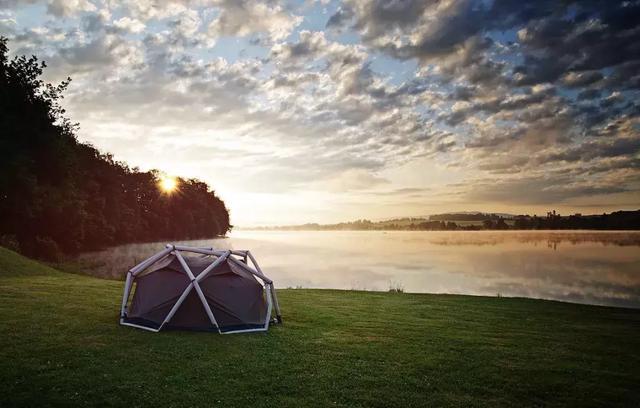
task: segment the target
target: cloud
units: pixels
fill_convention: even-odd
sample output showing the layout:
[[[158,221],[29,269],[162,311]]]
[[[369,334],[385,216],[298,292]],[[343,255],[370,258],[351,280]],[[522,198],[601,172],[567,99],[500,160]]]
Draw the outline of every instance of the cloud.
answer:
[[[90,12],[96,10],[96,6],[88,0],[52,0],[48,5],[47,9],[49,13],[55,16],[62,17],[66,17],[81,12]]]
[[[131,33],[140,33],[145,29],[146,25],[138,20],[137,19],[133,19],[127,16],[125,16],[113,22],[114,26],[118,28],[122,29]]]
[[[429,200],[464,205],[475,200],[501,200],[512,203],[586,202],[586,196],[631,198],[640,191],[638,153],[640,101],[640,6],[639,2],[553,1],[478,0],[416,1],[346,0],[320,29],[317,16],[304,15],[313,8],[277,1],[180,0],[103,2],[9,1],[0,2],[0,25],[15,53],[39,55],[49,63],[45,74],[53,81],[74,77],[64,102],[72,120],[81,122],[80,137],[111,150],[134,165],[176,166],[168,150],[185,159],[176,170],[214,180],[233,171],[224,158],[226,154],[243,165],[241,188],[253,194],[330,191],[334,194],[390,194],[398,204],[405,200],[427,200],[423,189],[429,188]],[[425,184],[445,185],[446,172],[433,181],[426,174],[414,191],[401,191],[396,185],[414,185],[415,169],[393,179],[381,176],[387,171],[424,160],[461,175],[460,184],[439,188]],[[29,19],[22,18],[37,3],[44,5]],[[140,149],[154,151],[156,155],[139,155]]]
[[[561,179],[560,167],[569,165],[569,171],[581,174],[581,165],[605,170],[609,177],[622,174],[635,189],[639,176],[632,157],[637,156],[638,117],[637,92],[640,76],[631,67],[638,68],[640,61],[640,19],[640,5],[636,2],[537,2],[525,5],[509,0],[490,2],[452,0],[445,2],[398,2],[390,3],[371,1],[348,2],[329,19],[328,28],[352,29],[360,34],[369,52],[381,52],[402,60],[415,59],[421,67],[418,75],[452,102],[438,104],[437,117],[465,142],[464,163],[455,166],[478,169],[502,177],[504,181],[486,186],[486,193],[480,193],[474,184],[467,185],[473,199],[503,199],[507,202],[514,200],[509,192],[540,191],[538,201],[543,202],[587,195],[622,192],[619,186],[609,188],[587,179],[578,187],[564,181],[566,187],[546,188]],[[558,176],[532,179],[525,175],[532,171]],[[616,130],[621,122],[627,123],[624,130]],[[529,200],[524,194],[521,202]]]
[[[567,72],[562,79],[563,85],[572,88],[584,87],[584,86],[592,84],[603,79],[604,77],[602,73],[598,71],[586,71],[577,73],[575,72]]]
[[[288,36],[292,29],[299,25],[302,21],[302,17],[294,15],[278,4],[244,0],[240,1],[224,0],[216,4],[219,8],[219,13],[209,25],[208,32],[212,37],[229,36],[238,36],[242,37],[258,33],[266,35],[272,41],[282,40]]]
[[[627,192],[628,188],[622,185],[618,185],[602,182],[575,180],[569,177],[557,175],[554,177],[529,177],[506,179],[499,181],[480,180],[467,184],[468,190],[465,194],[465,199],[480,202],[520,205],[558,205],[572,198],[598,195],[602,195]]]
[[[320,187],[329,191],[338,192],[346,192],[356,190],[362,190],[390,183],[389,181],[381,177],[375,175],[365,170],[351,169],[341,173],[337,176],[322,183]]]

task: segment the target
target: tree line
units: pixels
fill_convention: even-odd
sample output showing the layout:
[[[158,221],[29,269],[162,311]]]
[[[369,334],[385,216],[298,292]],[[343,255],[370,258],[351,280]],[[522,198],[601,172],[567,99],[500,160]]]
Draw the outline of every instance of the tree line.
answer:
[[[297,225],[254,228],[260,230],[316,230],[320,231],[349,230],[364,231],[368,230],[379,231],[451,231],[506,230],[640,230],[640,210],[620,211],[598,215],[589,215],[575,214],[567,216],[562,216],[553,211],[542,217],[526,215],[520,215],[508,217],[502,215],[478,213],[470,214],[440,214],[426,218],[404,218],[374,222],[366,219],[334,224],[322,224],[312,223]]]
[[[205,183],[195,179],[177,179],[177,190],[172,194],[163,193],[158,187],[161,174],[156,170],[144,172],[115,160],[110,154],[101,152],[91,145],[79,142],[76,137],[77,126],[69,121],[59,102],[71,78],[56,86],[45,83],[41,78],[45,64],[34,56],[9,58],[6,38],[0,38],[0,244],[34,257],[54,259],[60,256],[122,243],[177,239],[195,239],[222,235],[230,230],[229,213],[224,203]]]
[[[544,217],[522,215],[514,217],[514,223],[513,227],[516,229],[546,229],[553,230],[558,229],[562,230],[575,229],[598,230],[640,230],[640,210],[630,211],[618,211],[610,213],[591,215],[574,214],[566,216],[561,216],[554,211],[550,212]]]

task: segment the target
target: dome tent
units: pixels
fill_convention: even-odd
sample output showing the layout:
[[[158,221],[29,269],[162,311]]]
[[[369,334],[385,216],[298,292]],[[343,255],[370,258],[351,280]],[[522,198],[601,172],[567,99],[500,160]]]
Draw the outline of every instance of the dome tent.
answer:
[[[181,329],[219,332],[224,334],[268,330],[273,309],[276,315],[275,322],[282,322],[273,282],[263,274],[253,255],[247,251],[191,247],[168,244],[164,249],[129,270],[126,277],[120,316],[120,324],[156,332],[165,329]],[[186,253],[194,254],[187,257]]]

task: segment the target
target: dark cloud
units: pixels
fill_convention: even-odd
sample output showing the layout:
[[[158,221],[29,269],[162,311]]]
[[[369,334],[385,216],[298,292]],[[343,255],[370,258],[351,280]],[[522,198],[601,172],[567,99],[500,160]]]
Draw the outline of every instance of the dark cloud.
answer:
[[[598,98],[602,95],[601,94],[600,90],[596,89],[585,89],[578,94],[577,97],[578,100],[587,100],[600,99]]]
[[[570,199],[589,196],[622,193],[629,191],[624,185],[613,185],[606,183],[591,182],[582,180],[576,180],[568,176],[550,175],[545,177],[534,177],[516,178],[488,181],[477,181],[466,186],[469,190],[465,197],[469,200],[483,202],[490,202],[517,205],[552,205],[562,203]]]
[[[599,81],[604,78],[603,74],[598,71],[588,71],[576,73],[574,72],[569,72],[563,79],[563,85],[564,85],[570,88],[577,88],[592,84],[593,83]]]
[[[339,7],[333,15],[329,19],[327,22],[327,28],[339,28],[343,27],[348,24],[348,23],[354,16],[353,12],[351,8],[347,8]]]
[[[628,156],[632,157],[640,152],[640,136],[633,138],[619,138],[612,140],[597,140],[584,143],[574,148],[565,149],[561,152],[547,156],[547,160],[580,161],[590,161],[596,158],[608,158],[622,156]]]
[[[546,1],[526,2],[503,0],[488,2],[470,0],[385,2],[373,1],[347,1],[328,26],[351,27],[359,33],[368,48],[402,60],[415,59],[423,69],[422,76],[403,88],[403,92],[437,90],[450,102],[435,101],[438,121],[462,134],[470,166],[497,175],[518,175],[512,179],[485,186],[484,193],[471,185],[473,199],[545,203],[593,194],[612,194],[638,188],[637,158],[640,129],[640,112],[637,101],[640,95],[640,2],[608,1]],[[599,181],[584,179],[578,185],[562,178],[558,166],[565,166],[564,172],[586,175],[585,168],[598,169],[599,177],[609,177]],[[628,187],[606,185],[617,176],[630,181]],[[538,171],[549,175],[532,178],[523,175],[527,171]]]
[[[372,0],[370,1],[348,1],[329,21],[329,26],[350,25],[361,33],[365,41],[378,46],[400,58],[430,58],[455,52],[470,39],[475,38],[478,44],[485,43],[486,39],[480,39],[484,33],[493,30],[506,30],[530,20],[551,14],[558,6],[557,2],[545,1],[524,4],[520,1],[510,0],[495,1],[490,3],[479,1],[453,1],[447,2],[414,0],[393,2]],[[412,34],[416,39],[397,46],[389,37],[394,34]],[[563,5],[558,7],[567,8]]]

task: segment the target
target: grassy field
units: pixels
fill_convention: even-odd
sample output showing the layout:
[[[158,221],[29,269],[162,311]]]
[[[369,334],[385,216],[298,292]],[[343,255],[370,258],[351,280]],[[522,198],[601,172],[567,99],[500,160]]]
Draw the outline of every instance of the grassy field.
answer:
[[[279,290],[285,325],[272,328],[268,333],[225,336],[205,333],[169,332],[155,334],[117,325],[122,283],[63,273],[0,248],[0,406],[213,406],[330,407],[497,406],[640,406],[640,311],[521,299],[318,290]]]

